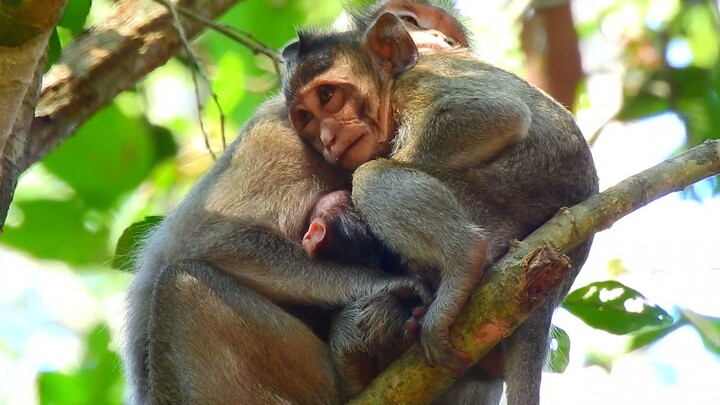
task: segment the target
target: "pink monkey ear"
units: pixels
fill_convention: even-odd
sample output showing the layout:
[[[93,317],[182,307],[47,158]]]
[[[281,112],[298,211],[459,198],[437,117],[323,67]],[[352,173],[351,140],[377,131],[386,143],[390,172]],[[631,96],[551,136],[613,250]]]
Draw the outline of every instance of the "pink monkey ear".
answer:
[[[418,50],[412,38],[405,28],[400,19],[392,13],[386,12],[379,16],[366,32],[365,37],[365,47],[386,69],[393,77],[397,76],[413,67],[416,64],[419,54]]]
[[[324,241],[326,236],[326,229],[325,222],[320,218],[316,218],[311,221],[307,231],[303,237],[302,246],[311,257],[315,257],[316,256]]]

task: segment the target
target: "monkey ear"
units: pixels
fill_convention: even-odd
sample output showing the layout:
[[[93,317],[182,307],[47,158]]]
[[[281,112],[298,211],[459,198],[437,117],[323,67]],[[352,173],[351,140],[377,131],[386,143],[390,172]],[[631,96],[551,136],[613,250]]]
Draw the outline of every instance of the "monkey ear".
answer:
[[[304,31],[297,31],[298,39],[293,41],[284,47],[281,53],[281,55],[285,63],[288,64],[295,62],[299,57],[299,55],[307,41],[307,33]]]
[[[287,64],[291,63],[297,59],[301,47],[300,40],[295,40],[284,47],[282,51],[281,55],[285,63]]]
[[[383,65],[390,74],[394,77],[410,69],[416,64],[419,54],[418,50],[412,38],[405,28],[400,19],[392,13],[386,12],[379,16],[375,21],[368,29],[365,35],[365,46],[370,53]]]
[[[311,222],[305,235],[303,236],[302,245],[309,256],[313,257],[317,256],[325,241],[326,235],[326,226],[325,221],[321,218],[314,218]]]

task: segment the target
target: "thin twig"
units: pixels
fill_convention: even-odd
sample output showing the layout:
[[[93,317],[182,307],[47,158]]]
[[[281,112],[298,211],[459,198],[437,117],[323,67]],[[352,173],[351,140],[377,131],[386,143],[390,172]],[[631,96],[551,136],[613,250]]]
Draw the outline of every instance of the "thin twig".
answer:
[[[195,70],[192,70],[192,77],[197,101],[199,125],[204,138],[206,147],[213,158],[217,158],[211,147],[209,141],[209,136],[206,130],[201,116],[200,95],[199,85],[197,81],[196,72],[200,76],[206,86],[211,97],[219,113],[221,134],[223,149],[224,150],[226,145],[225,126],[225,116],[221,106],[217,95],[212,88],[212,86],[199,61],[191,48],[178,14],[178,7],[170,1],[166,0],[155,0],[168,8],[172,16],[174,26],[177,32],[183,47],[192,65],[194,65]]]
[[[249,49],[254,54],[261,54],[269,58],[273,63],[275,72],[279,78],[280,75],[279,65],[283,62],[279,54],[272,48],[256,38],[250,33],[225,24],[221,24],[197,14],[192,11],[175,4],[175,9],[182,15],[211,29],[239,43]],[[167,0],[156,0],[162,2]]]

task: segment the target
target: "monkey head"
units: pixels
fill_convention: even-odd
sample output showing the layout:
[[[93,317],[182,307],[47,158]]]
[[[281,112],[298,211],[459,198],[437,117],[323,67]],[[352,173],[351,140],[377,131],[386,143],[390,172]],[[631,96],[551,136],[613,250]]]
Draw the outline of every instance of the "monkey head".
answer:
[[[405,22],[405,26],[411,34],[421,54],[448,47],[470,47],[469,33],[461,22],[459,13],[453,1],[445,0],[390,0],[385,2],[380,2],[370,7],[359,7],[348,11],[354,26],[357,30],[364,31],[382,14],[386,12],[391,12]]]
[[[397,76],[414,66],[419,55],[419,51],[405,25],[395,14],[387,12],[380,15],[364,33],[352,32],[320,35],[306,32],[300,33],[298,41],[285,48],[283,56],[287,64],[287,74],[284,80],[284,88],[290,121],[300,137],[322,153],[326,160],[352,170],[369,160],[388,154],[395,129],[390,100],[392,84]]]

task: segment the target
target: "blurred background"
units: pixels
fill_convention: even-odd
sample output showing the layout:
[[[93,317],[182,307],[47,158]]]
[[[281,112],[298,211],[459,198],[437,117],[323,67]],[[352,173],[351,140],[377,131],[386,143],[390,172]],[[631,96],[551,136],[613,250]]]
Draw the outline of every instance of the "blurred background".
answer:
[[[0,243],[0,404],[120,404],[124,387],[117,351],[124,308],[124,293],[132,274],[110,267],[123,265],[123,257],[114,257],[119,238],[130,225],[150,216],[167,214],[212,163],[198,123],[196,98],[187,57],[180,55],[152,73],[77,130],[77,134],[24,174],[20,181]],[[574,24],[562,14],[564,1],[536,2],[537,9],[525,12],[528,1],[464,1],[457,2],[474,33],[478,55],[537,83],[571,107],[592,147],[603,189],[670,156],[720,134],[720,17],[717,0],[573,0],[570,4]],[[717,177],[652,203],[597,235],[591,255],[573,288],[599,281],[618,280],[674,316],[674,323],[618,336],[589,326],[566,309],[558,309],[553,323],[569,334],[571,345],[565,373],[545,373],[543,383],[543,404],[714,404],[720,397],[720,199],[716,197],[720,188]],[[209,77],[226,117],[225,132],[230,141],[259,104],[277,91],[277,77],[271,61],[210,30],[193,43],[193,48]],[[340,16],[341,4],[334,0],[245,0],[219,20],[247,32],[276,50],[295,37],[295,27],[330,24]],[[56,54],[86,27],[102,22],[112,11],[113,1],[71,0],[50,51]],[[202,87],[201,92],[202,119],[216,154],[222,151],[219,114]],[[583,64],[575,69],[572,49],[579,49]],[[560,47],[559,55],[546,50]]]

